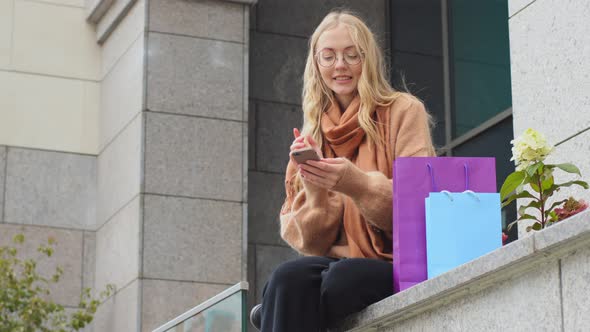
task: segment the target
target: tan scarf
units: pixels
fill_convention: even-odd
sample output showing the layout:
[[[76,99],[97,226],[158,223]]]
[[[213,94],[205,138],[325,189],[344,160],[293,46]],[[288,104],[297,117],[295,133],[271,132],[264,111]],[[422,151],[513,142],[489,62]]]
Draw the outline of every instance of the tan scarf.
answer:
[[[350,160],[363,171],[379,171],[388,177],[392,177],[393,150],[391,146],[390,132],[386,129],[390,127],[390,114],[389,109],[377,109],[372,118],[377,121],[378,133],[386,145],[372,143],[370,150],[365,132],[359,125],[358,115],[360,107],[360,99],[358,94],[343,113],[338,104],[334,102],[328,110],[322,115],[321,124],[324,141],[322,149],[325,157],[331,158],[338,157],[344,157]],[[391,241],[392,235],[377,231],[366,223],[358,208],[351,198],[346,197],[344,201],[344,210],[343,225],[346,235],[351,257],[379,258],[392,261],[392,245]]]

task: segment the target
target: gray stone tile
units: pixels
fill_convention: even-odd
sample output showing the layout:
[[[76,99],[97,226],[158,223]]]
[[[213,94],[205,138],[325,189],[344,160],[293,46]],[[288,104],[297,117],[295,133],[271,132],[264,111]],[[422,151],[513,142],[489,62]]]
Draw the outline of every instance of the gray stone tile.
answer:
[[[439,306],[430,311],[399,322],[393,325],[382,329],[384,331],[406,331],[410,332],[445,331],[504,331],[561,331],[559,275],[556,261],[550,264],[544,265],[517,278],[498,283],[492,287],[477,293],[470,293],[456,301]],[[531,318],[531,312],[542,313]]]
[[[248,244],[248,260],[247,265],[248,263],[247,280],[249,285],[248,296],[248,313],[254,305],[257,304],[256,299],[257,290],[256,279],[256,245]]]
[[[561,261],[563,308],[563,316],[564,324],[563,331],[585,331],[590,325],[590,305],[587,300],[590,296],[590,285],[587,278],[590,274],[590,248],[586,247],[579,250],[572,255],[564,258]],[[588,219],[584,221],[588,224]]]
[[[249,8],[249,29],[251,30],[255,30],[257,26],[257,22],[256,18],[257,14],[257,7],[258,9],[257,3],[252,5]]]
[[[248,169],[252,170],[256,169],[256,126],[256,111],[255,107],[256,103],[250,99],[249,103],[248,122]]]
[[[395,41],[392,47],[395,51],[407,52],[414,55],[438,57],[440,62],[442,59],[442,46],[441,29],[442,24],[441,9],[441,2],[428,0],[411,0],[409,1],[395,1],[390,4],[391,15],[390,19],[391,23],[390,31],[387,31],[387,35],[391,35],[391,39]],[[442,62],[439,68],[434,70],[442,72]]]
[[[585,238],[589,236],[590,232],[590,210],[587,210],[562,221],[544,230],[533,233],[535,246],[535,250],[545,250],[551,247],[570,243],[577,238]]]
[[[95,226],[96,210],[96,157],[76,154],[14,148],[8,148],[7,163],[5,209],[5,221],[12,223],[42,225],[81,229],[91,229]]]
[[[286,244],[280,236],[280,226],[279,213],[285,197],[284,182],[284,175],[280,174],[276,174],[255,172],[249,172],[249,190],[248,233],[248,239],[249,243],[278,245],[285,246]]]
[[[242,138],[241,136],[242,144],[242,192],[241,201],[247,203],[248,201],[248,172],[249,164],[248,166],[249,154],[249,136],[248,123],[242,123],[241,130]]]
[[[511,70],[514,128],[515,135],[519,135],[530,126],[545,134],[549,142],[554,144],[590,126],[590,112],[584,111],[590,107],[590,81],[587,71],[579,68],[587,68],[590,64],[590,59],[585,52],[581,52],[581,45],[590,45],[590,36],[587,32],[590,13],[590,6],[588,2],[570,0],[561,2],[559,6],[555,6],[551,1],[536,1],[524,10],[509,20],[511,61]]]
[[[299,257],[299,256],[294,250],[289,247],[262,245],[255,245],[256,254],[255,261],[256,269],[256,281],[255,285],[256,289],[256,303],[261,303],[262,299],[262,293],[265,285],[270,275],[278,265],[286,261]]]
[[[99,150],[102,150],[138,113],[142,111],[144,71],[144,35],[140,34],[135,41],[115,65],[102,82],[100,92],[101,96],[100,131]]]
[[[309,37],[325,15],[333,9],[338,7],[350,9],[358,13],[375,33],[385,32],[386,26],[386,6],[385,1],[341,0],[328,0],[324,1],[304,0],[300,1],[278,0],[259,0],[257,4],[258,8],[257,17],[257,28],[261,31],[293,35],[304,37]]]
[[[145,191],[149,193],[167,194],[194,197],[242,201],[242,176],[244,161],[242,155],[242,123],[238,122],[147,112],[145,158]]]
[[[148,47],[147,96],[147,108],[153,111],[177,113],[236,120],[242,121],[243,99],[243,74],[244,46],[240,44],[180,36],[167,35],[151,32],[149,36]]]
[[[6,176],[5,178],[6,164],[6,147],[4,146],[0,146],[0,223],[4,222],[4,200],[5,184]]]
[[[81,293],[82,277],[82,243],[83,231],[58,229],[48,227],[44,227],[24,225],[0,224],[0,246],[5,245],[13,245],[12,238],[17,234],[22,234],[26,237],[23,247],[17,246],[21,258],[33,258],[37,260],[37,272],[44,277],[50,278],[55,272],[56,267],[62,267],[63,273],[59,282],[49,287],[51,294],[50,298],[57,303],[66,306],[75,307],[78,305]],[[53,238],[56,242],[53,255],[49,258],[37,252],[38,245],[47,245],[48,238]]]
[[[142,133],[142,115],[138,114],[135,118],[108,146],[98,157],[98,192],[97,215],[97,224],[98,228],[134,197],[138,194],[140,190]]]
[[[120,210],[106,223],[96,232],[96,267],[95,284],[98,289],[103,289],[107,284],[111,283],[120,289],[139,276],[140,270],[141,231],[140,210],[140,199],[137,195],[130,203]]]
[[[137,279],[123,288],[117,289],[116,294],[112,296],[99,307],[94,318],[92,325],[94,332],[121,331],[138,332],[140,327],[139,324],[140,293],[141,281]]]
[[[300,107],[281,104],[258,102],[256,112],[256,137],[255,141],[256,159],[256,170],[284,173],[289,159],[289,147],[294,139],[293,134],[293,128],[297,128],[301,129],[303,122],[303,113]]]
[[[526,6],[537,0],[510,0],[508,1],[509,17],[511,17],[517,12],[521,10]]]
[[[142,282],[142,297],[143,299],[141,317],[142,323],[142,331],[149,332],[181,314],[203,302],[230,287],[232,285],[226,285],[186,282],[144,279]]]
[[[243,9],[244,5],[230,2],[209,0],[199,1],[168,0],[166,1],[151,1],[149,4],[149,30],[153,31],[180,34],[184,35],[239,42],[243,42],[244,36],[244,25]]]
[[[257,99],[294,104],[301,104],[302,80],[307,52],[307,40],[304,38],[257,32],[253,31],[250,36],[250,97]]]
[[[242,268],[242,208],[240,203],[146,195],[144,199],[143,277],[150,278],[178,280],[185,280],[233,284],[241,280]]]
[[[82,283],[82,288],[94,288],[95,284],[95,275],[96,253],[96,232],[90,231],[84,231],[83,237],[84,243],[83,248],[83,252]]]

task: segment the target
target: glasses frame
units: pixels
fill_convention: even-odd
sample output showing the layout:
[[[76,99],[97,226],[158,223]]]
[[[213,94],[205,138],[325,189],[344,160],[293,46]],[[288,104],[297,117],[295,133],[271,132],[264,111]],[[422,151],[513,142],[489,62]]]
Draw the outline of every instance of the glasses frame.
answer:
[[[355,51],[357,51],[359,55],[359,62],[354,64],[351,64],[347,62],[345,57],[344,54],[345,51],[339,52],[329,49],[323,49],[318,51],[315,55],[316,61],[318,65],[324,68],[330,68],[334,66],[338,62],[339,58],[338,54],[340,53],[344,63],[345,63],[349,66],[356,66],[362,63],[364,59],[364,52],[356,50],[355,48]],[[331,51],[334,53],[335,57],[332,64],[328,66],[325,66],[320,63],[319,57],[321,52],[325,51],[327,50]]]

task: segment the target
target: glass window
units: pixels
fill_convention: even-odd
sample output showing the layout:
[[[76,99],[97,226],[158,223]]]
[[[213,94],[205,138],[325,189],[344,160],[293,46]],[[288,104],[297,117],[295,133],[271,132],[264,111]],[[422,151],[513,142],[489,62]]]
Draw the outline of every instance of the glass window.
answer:
[[[449,47],[452,97],[452,137],[457,138],[480,125],[497,114],[511,107],[510,63],[507,0],[486,0],[482,1],[464,0],[449,0]]]

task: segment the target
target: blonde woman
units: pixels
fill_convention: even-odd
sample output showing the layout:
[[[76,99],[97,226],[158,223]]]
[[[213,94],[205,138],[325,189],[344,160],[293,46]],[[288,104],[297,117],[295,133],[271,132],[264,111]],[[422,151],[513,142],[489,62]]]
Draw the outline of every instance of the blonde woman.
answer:
[[[255,307],[250,314],[253,324],[264,332],[305,331],[321,331],[340,322],[344,317],[393,294],[392,245],[392,163],[397,156],[435,156],[430,134],[430,119],[421,102],[409,94],[395,91],[387,81],[381,52],[369,28],[356,16],[347,12],[336,11],[326,15],[311,37],[304,77],[303,100],[304,125],[301,133],[294,128],[295,138],[290,148],[292,152],[309,146],[315,150],[321,159],[297,164],[291,153],[286,172],[286,198],[280,214],[281,232],[283,239],[304,257],[281,264],[271,275],[264,289],[262,304]]]

